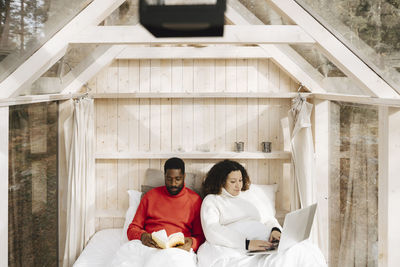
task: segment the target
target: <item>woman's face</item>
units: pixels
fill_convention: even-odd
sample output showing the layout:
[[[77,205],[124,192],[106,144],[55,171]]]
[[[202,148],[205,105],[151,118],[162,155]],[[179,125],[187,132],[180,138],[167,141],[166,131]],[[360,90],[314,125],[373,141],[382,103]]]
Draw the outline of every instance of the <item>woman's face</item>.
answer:
[[[242,175],[240,170],[236,170],[238,171],[233,171],[228,174],[226,182],[224,186],[227,192],[234,196],[240,195],[239,194],[243,186],[243,182]]]

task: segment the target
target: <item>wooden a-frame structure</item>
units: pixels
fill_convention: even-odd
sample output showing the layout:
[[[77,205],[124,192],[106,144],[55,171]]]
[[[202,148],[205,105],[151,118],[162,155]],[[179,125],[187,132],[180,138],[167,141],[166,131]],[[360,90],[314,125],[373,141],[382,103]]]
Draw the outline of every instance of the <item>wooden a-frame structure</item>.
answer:
[[[281,16],[291,21],[294,25],[265,25],[237,0],[228,1],[226,20],[232,24],[225,27],[225,35],[221,38],[155,38],[141,26],[97,26],[109,15],[122,4],[125,0],[93,0],[89,5],[66,25],[4,80],[0,84],[0,170],[0,199],[0,246],[0,266],[7,266],[7,226],[8,180],[8,123],[9,117],[8,106],[18,104],[67,99],[79,95],[87,82],[115,59],[207,58],[269,58],[309,92],[314,97],[315,109],[315,141],[320,209],[325,222],[323,236],[325,243],[322,249],[327,256],[329,243],[328,204],[329,196],[328,181],[329,163],[328,144],[330,100],[342,101],[375,105],[379,106],[379,248],[379,266],[392,266],[400,261],[400,255],[395,251],[400,245],[399,215],[395,210],[395,204],[400,202],[400,181],[397,177],[400,170],[396,161],[400,155],[400,93],[390,86],[335,37],[293,0],[266,0]],[[35,81],[39,81],[44,73],[66,53],[69,44],[100,44],[97,48],[63,78],[57,89],[60,93],[48,95],[17,96]],[[326,78],[300,56],[289,44],[313,44],[319,48],[325,56],[365,92],[365,95],[352,95],[328,93],[325,87]],[[173,46],[184,44],[224,44],[223,49],[217,46],[197,47]],[[135,44],[159,45],[168,44],[173,47],[154,46],[138,48]]]

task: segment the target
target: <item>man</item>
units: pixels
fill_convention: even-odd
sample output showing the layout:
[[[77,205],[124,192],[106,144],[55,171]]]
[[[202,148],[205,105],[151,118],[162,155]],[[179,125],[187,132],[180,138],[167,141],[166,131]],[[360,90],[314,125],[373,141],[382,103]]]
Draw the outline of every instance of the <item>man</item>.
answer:
[[[188,266],[188,260],[191,266],[195,266],[196,262],[193,252],[189,253],[192,249],[194,253],[205,240],[201,225],[200,218],[201,199],[199,195],[190,189],[185,187],[185,166],[183,161],[178,158],[170,158],[165,162],[164,171],[165,186],[155,188],[146,193],[142,199],[137,210],[134,218],[127,231],[128,239],[140,241],[140,246],[133,242],[135,248],[124,254],[131,254],[140,255],[131,260],[125,259],[125,262],[133,263],[135,260],[135,266],[145,265],[148,266],[155,266],[154,264],[162,266],[169,260],[175,266]],[[168,236],[177,232],[182,232],[185,237],[185,244],[178,247],[183,250],[166,249],[166,250],[159,249],[155,241],[151,238],[151,233],[162,229],[166,230]],[[123,265],[122,260],[114,266]],[[151,265],[149,261],[153,261]],[[136,262],[140,259],[141,262]]]

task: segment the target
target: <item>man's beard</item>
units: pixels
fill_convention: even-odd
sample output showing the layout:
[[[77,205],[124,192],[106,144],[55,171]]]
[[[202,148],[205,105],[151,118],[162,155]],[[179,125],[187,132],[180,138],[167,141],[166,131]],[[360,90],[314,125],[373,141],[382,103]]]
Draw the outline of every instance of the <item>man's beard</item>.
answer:
[[[183,187],[183,184],[182,186],[176,187],[172,186],[168,186],[166,187],[169,193],[169,194],[174,195],[176,195],[180,193]],[[176,191],[172,191],[175,189],[177,189]]]

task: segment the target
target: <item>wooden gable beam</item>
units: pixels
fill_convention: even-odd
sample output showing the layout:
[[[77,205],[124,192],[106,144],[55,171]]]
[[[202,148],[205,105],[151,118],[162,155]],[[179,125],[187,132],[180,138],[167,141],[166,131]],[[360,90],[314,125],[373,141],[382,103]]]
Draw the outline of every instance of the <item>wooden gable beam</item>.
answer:
[[[76,67],[69,72],[63,79],[64,80],[61,86],[61,94],[72,93],[77,93],[83,85],[89,81],[93,77],[102,69],[112,63],[114,59],[125,47],[125,45],[105,45],[97,48],[85,59]]]
[[[18,95],[19,92],[38,78],[44,73],[65,54],[70,39],[75,35],[89,26],[96,26],[103,20],[113,11],[122,4],[125,0],[94,0],[81,12],[72,20],[58,32],[37,51],[22,64],[0,84],[0,98],[6,98]]]
[[[290,77],[303,85],[312,92],[317,93],[321,93],[325,92],[321,84],[323,76],[317,71],[296,52],[293,49],[286,45],[279,45],[268,44],[259,46],[267,51],[271,55],[271,59],[279,66],[288,73]],[[237,0],[230,0],[225,13],[226,18],[235,24],[244,25],[263,24],[261,21]],[[235,5],[234,9],[231,5]],[[237,9],[241,12],[236,11]]]
[[[400,98],[399,94],[373,71],[342,43],[333,35],[329,32],[316,20],[293,0],[267,0],[270,5],[278,12],[282,15],[290,19],[312,36],[316,41],[318,46],[327,58],[337,66],[349,77],[353,78],[359,86],[365,89],[374,96],[389,98]]]
[[[259,45],[272,55],[271,59],[274,61],[275,65],[276,64],[288,73],[296,81],[304,86],[309,90],[314,93],[322,93],[326,92],[322,85],[323,76],[317,71],[309,64],[300,64],[292,57],[288,56],[288,53],[285,53],[285,50],[289,50],[298,57],[301,57],[298,53],[288,46],[280,47],[282,45]]]
[[[91,27],[77,35],[69,43],[89,44],[169,44],[253,44],[268,43],[303,44],[311,44],[315,41],[307,35],[300,27],[293,25],[254,25],[248,26],[224,25],[224,37],[201,37],[179,38],[157,38],[140,25],[134,26],[97,26]]]

